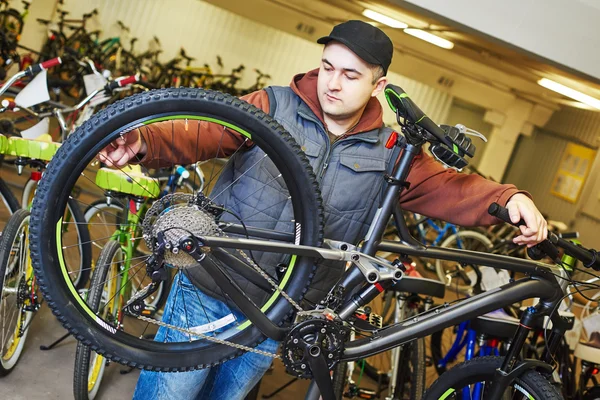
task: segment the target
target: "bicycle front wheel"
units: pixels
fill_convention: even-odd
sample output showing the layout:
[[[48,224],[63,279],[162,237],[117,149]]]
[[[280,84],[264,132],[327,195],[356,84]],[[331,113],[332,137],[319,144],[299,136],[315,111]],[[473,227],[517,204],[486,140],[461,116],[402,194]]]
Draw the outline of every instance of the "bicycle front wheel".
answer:
[[[502,366],[503,357],[478,357],[457,365],[440,376],[427,391],[424,396],[423,400],[455,400],[467,398],[471,399],[486,399],[486,392],[491,386],[496,370]],[[562,396],[557,391],[555,387],[539,373],[533,370],[528,370],[511,383],[504,393],[501,399],[524,400],[562,400]]]
[[[71,281],[65,278],[60,226],[70,191],[77,185],[101,199],[109,189],[151,199],[157,196],[160,185],[146,165],[135,176],[125,169],[105,171],[97,161],[99,151],[127,132],[137,128],[147,133],[149,142],[164,143],[162,150],[148,149],[156,165],[173,167],[174,160],[164,158],[176,138],[200,150],[205,137],[205,127],[213,126],[222,138],[235,134],[242,142],[229,156],[226,164],[203,165],[207,180],[203,194],[175,193],[148,202],[149,209],[140,221],[141,227],[131,226],[131,232],[144,231],[144,240],[155,256],[160,249],[156,245],[167,236],[175,244],[188,236],[247,238],[293,245],[321,246],[323,213],[317,182],[308,161],[291,135],[263,112],[231,96],[200,89],[163,89],[135,95],[111,105],[90,119],[68,138],[50,163],[34,199],[32,215],[32,255],[42,290],[49,306],[65,327],[87,346],[111,360],[150,370],[181,371],[212,366],[237,356],[259,344],[265,337],[245,316],[241,317],[230,297],[217,286],[210,295],[220,297],[228,310],[222,318],[210,317],[205,311],[208,307],[180,277],[185,274],[196,287],[205,285],[193,278],[196,272],[205,274],[204,265],[218,269],[233,281],[246,280],[243,292],[275,324],[281,324],[294,309],[282,291],[295,301],[300,301],[315,272],[315,260],[307,257],[253,250],[205,246],[201,249],[206,256],[199,264],[181,249],[164,251],[164,278],[171,281],[171,303],[182,306],[166,321],[129,313],[130,320],[118,325],[96,313],[87,300],[75,290]],[[147,262],[150,255],[140,254],[130,258],[128,277],[148,273]],[[147,333],[158,327],[167,332],[169,342],[148,340]],[[209,320],[195,326],[188,323],[201,313]],[[168,130],[169,138],[160,139],[155,123]],[[223,157],[219,147],[213,157]],[[132,289],[141,294],[144,287]],[[131,204],[130,212],[138,212]],[[195,310],[188,309],[193,302]]]

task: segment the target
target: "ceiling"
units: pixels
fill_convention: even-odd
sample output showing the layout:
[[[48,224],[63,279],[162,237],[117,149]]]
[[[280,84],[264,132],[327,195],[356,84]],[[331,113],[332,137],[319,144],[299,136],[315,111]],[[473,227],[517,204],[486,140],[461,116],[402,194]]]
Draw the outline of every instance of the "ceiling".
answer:
[[[551,79],[596,98],[600,98],[600,82],[556,64],[520,49],[457,25],[453,27],[450,22],[444,23],[403,1],[371,0],[268,0],[271,2],[293,10],[305,16],[333,25],[349,19],[360,19],[371,22],[368,18],[362,16],[362,10],[369,8],[406,23],[410,26],[428,31],[451,41],[456,45],[450,50],[442,49],[406,34],[401,30],[374,23],[385,31],[393,41],[396,54],[405,54],[457,74],[514,94],[519,97],[541,104],[578,106],[580,104],[540,86],[535,82],[544,77]]]

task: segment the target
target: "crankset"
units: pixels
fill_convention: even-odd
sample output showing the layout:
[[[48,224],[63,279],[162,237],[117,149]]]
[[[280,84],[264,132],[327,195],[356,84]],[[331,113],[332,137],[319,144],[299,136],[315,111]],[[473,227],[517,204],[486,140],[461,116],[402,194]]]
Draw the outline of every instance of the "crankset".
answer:
[[[313,317],[297,324],[288,334],[282,345],[282,360],[288,373],[306,379],[312,378],[316,381],[323,399],[334,399],[333,387],[330,377],[330,372],[340,359],[344,349],[344,344],[346,337],[346,330],[339,324],[324,317],[320,318]]]

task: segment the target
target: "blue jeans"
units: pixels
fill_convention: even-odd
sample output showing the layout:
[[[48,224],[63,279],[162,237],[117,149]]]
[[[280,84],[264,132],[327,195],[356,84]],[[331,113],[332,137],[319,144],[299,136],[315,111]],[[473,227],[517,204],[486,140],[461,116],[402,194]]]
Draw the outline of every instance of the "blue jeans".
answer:
[[[141,372],[134,394],[134,400],[205,400],[230,400],[243,399],[262,377],[271,364],[272,358],[254,353],[246,353],[241,356],[215,367],[195,371],[166,373],[146,371]],[[199,326],[216,320],[232,313],[231,309],[224,303],[205,294],[194,286],[183,273],[176,277],[164,309],[162,320],[167,323],[186,328]],[[155,338],[156,341],[189,341],[188,334],[160,327]],[[278,342],[268,339],[256,348],[273,354],[277,350]],[[238,318],[247,319],[238,312],[233,312]],[[198,364],[202,364],[202,360],[198,360]]]

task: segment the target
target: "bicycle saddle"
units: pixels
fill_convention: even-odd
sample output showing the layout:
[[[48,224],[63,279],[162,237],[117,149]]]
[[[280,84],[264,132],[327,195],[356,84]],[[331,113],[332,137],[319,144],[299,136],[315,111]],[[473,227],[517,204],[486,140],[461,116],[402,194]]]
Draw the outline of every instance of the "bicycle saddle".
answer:
[[[98,186],[103,189],[142,197],[146,197],[157,198],[160,193],[159,181],[143,174],[139,165],[126,166],[121,169],[116,169],[104,167],[98,170],[95,181]]]
[[[8,138],[6,146],[1,153],[13,156],[41,160],[46,161],[50,161],[60,146],[61,143],[53,142],[51,137],[47,133],[35,139],[27,139],[19,137],[12,137]]]

